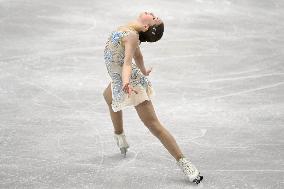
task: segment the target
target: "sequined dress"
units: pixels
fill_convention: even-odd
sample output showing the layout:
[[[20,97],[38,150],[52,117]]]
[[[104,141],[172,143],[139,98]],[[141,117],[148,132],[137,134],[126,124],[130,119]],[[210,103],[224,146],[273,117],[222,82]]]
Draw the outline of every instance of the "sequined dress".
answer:
[[[104,51],[104,57],[105,63],[108,73],[110,77],[112,94],[112,103],[111,105],[114,112],[120,111],[121,110],[128,106],[135,106],[141,103],[146,100],[151,100],[153,95],[155,97],[155,92],[149,79],[144,75],[136,64],[132,62],[132,69],[130,78],[129,83],[138,93],[137,95],[133,90],[128,98],[127,93],[122,90],[122,67],[124,63],[125,49],[122,43],[122,38],[128,35],[129,33],[135,31],[129,29],[122,31],[116,30],[112,31],[107,40],[106,45]]]

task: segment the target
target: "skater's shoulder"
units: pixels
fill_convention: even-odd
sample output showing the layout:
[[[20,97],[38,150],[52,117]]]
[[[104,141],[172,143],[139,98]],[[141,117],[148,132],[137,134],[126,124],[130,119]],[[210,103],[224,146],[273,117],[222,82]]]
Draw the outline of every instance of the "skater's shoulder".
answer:
[[[140,43],[139,36],[138,32],[131,30],[125,30],[127,31],[122,31],[125,33],[122,38],[122,45],[125,45],[125,43],[137,44],[138,46]]]

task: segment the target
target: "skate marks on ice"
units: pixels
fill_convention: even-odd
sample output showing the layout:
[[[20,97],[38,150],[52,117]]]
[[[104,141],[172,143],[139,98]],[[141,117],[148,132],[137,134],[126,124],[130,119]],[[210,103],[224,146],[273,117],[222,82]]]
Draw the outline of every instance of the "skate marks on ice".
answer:
[[[256,78],[260,78],[274,76],[284,76],[284,73],[272,73],[268,74],[263,74],[259,75],[245,76],[240,77],[228,78],[223,78],[217,79],[206,81],[200,81],[197,83],[213,83],[217,82],[232,81],[246,79]]]
[[[18,119],[45,119],[47,111],[60,115],[55,117],[50,116],[49,119],[62,119],[57,127],[61,127],[61,133],[54,133],[54,141],[34,141],[38,144],[47,143],[40,151],[49,157],[38,157],[26,142],[22,144],[27,154],[17,154],[17,143],[12,139],[16,132],[21,140],[29,130],[20,124],[30,124],[27,122],[18,124],[17,127],[6,127],[5,122],[13,122],[14,118],[2,118],[1,130],[10,136],[1,137],[1,146],[10,144],[11,148],[2,150],[1,160],[5,163],[1,172],[3,184],[12,187],[14,182],[28,186],[40,187],[110,188],[117,186],[121,188],[192,188],[197,186],[188,184],[178,168],[175,168],[173,158],[166,152],[162,151],[159,141],[150,142],[146,145],[139,145],[147,140],[145,136],[142,141],[133,139],[125,159],[120,153],[111,137],[111,121],[105,122],[107,112],[102,112],[103,99],[87,102],[80,95],[86,93],[97,93],[106,80],[95,79],[90,92],[84,88],[64,87],[70,83],[61,81],[60,77],[52,78],[60,72],[52,73],[62,67],[73,69],[85,74],[83,67],[91,65],[89,73],[82,77],[71,72],[72,77],[80,82],[92,80],[94,75],[98,78],[104,78],[101,71],[102,53],[102,36],[118,21],[122,23],[126,18],[111,5],[114,1],[95,3],[88,1],[79,4],[72,0],[66,4],[62,1],[40,2],[36,3],[15,1],[9,4],[10,13],[1,19],[5,40],[0,52],[1,66],[1,97],[7,98],[2,102],[15,103],[22,106],[28,103],[41,107],[42,114],[36,108],[31,110],[31,115],[26,114]],[[167,44],[155,51],[156,43],[149,54],[148,63],[154,63],[162,67],[173,62],[188,62],[193,70],[187,68],[185,63],[180,69],[185,71],[172,76],[176,81],[171,81],[171,77],[161,77],[158,69],[153,78],[166,82],[172,82],[174,87],[178,87],[182,90],[181,84],[189,82],[187,91],[182,91],[182,103],[190,105],[191,101],[187,94],[198,94],[202,89],[207,90],[204,97],[211,102],[215,99],[222,99],[229,111],[234,111],[236,106],[246,108],[245,104],[238,104],[225,97],[238,97],[244,94],[251,96],[253,92],[260,91],[265,93],[283,86],[281,69],[273,71],[273,60],[277,61],[275,54],[269,55],[272,51],[280,52],[278,43],[281,43],[279,31],[284,26],[275,24],[280,17],[281,1],[205,1],[199,0],[182,2],[175,1],[155,2],[147,2],[163,15],[168,24],[167,37],[161,44]],[[241,157],[255,163],[263,163],[264,167],[256,167],[245,161],[233,167],[224,167],[223,162],[218,162],[218,157],[228,161],[229,157],[224,154],[209,161],[202,159],[199,165],[204,176],[205,188],[260,188],[264,186],[275,188],[283,188],[283,182],[274,184],[282,178],[283,168],[274,164],[267,164],[272,161],[263,152],[264,148],[270,149],[274,147],[280,153],[283,146],[277,136],[263,142],[249,141],[244,142],[240,139],[228,144],[224,141],[214,144],[214,137],[221,136],[209,129],[215,127],[218,131],[218,125],[209,125],[204,130],[201,125],[193,136],[190,129],[184,134],[192,138],[178,138],[185,143],[193,143],[197,153],[207,154],[209,149],[221,152],[232,149],[237,153],[255,146],[265,146],[257,152],[264,155],[258,159],[255,155],[255,162],[249,154]],[[71,133],[62,124],[74,125],[76,121],[66,122],[61,110],[71,110],[67,116],[71,114],[82,120],[82,126],[89,125],[88,121],[92,120],[92,129],[83,134],[92,145],[76,139],[79,129]],[[245,61],[240,63],[237,70],[222,65],[217,69],[210,69],[211,64],[205,65],[201,58],[212,57],[222,61],[222,57],[232,56],[232,60],[241,56],[246,56]],[[210,109],[211,114],[201,110],[197,114],[193,107],[190,113],[197,117],[187,118],[186,122],[219,122],[226,117],[214,118],[214,108]],[[237,87],[230,91],[226,91],[222,83],[245,82],[252,79],[259,80],[270,79],[270,83],[258,83],[254,86]],[[29,89],[37,89],[29,101],[16,95],[16,85],[11,91],[9,86],[19,83]],[[120,10],[134,16],[139,8],[120,5]],[[204,107],[207,105],[200,95],[191,100]],[[63,57],[67,56],[77,64],[74,64],[67,59],[54,63],[54,56]],[[238,53],[239,47],[234,45],[249,41],[248,46],[244,46],[244,53]],[[178,106],[166,112],[176,115],[184,106]],[[191,79],[197,77],[199,82],[184,81],[182,80],[192,73]],[[41,57],[51,58],[44,66],[39,66]],[[53,81],[65,93],[60,93],[51,85]],[[100,18],[114,18],[110,23],[100,22]],[[238,129],[230,136],[238,136],[245,123]],[[259,53],[258,65],[251,55]],[[47,78],[42,84],[37,75],[43,75]],[[222,104],[215,103],[211,106],[222,110]],[[71,92],[76,104],[65,95]],[[248,126],[256,128],[263,125],[259,122]],[[260,61],[262,54],[271,64]],[[35,20],[31,20],[28,11],[37,16]],[[208,92],[218,91],[222,92],[211,96]],[[238,115],[244,115],[245,110],[239,109]],[[270,67],[271,73],[260,73]],[[271,101],[272,112],[273,103],[281,103],[282,97],[279,101]],[[23,9],[12,8],[15,5],[22,5]],[[231,119],[234,115],[227,119],[227,123],[236,121]],[[53,102],[43,101],[39,95]],[[110,11],[105,12],[103,7],[109,7]],[[88,149],[88,154],[84,151],[80,153],[83,148]],[[184,26],[191,25],[189,29],[177,26]],[[254,115],[250,115],[252,121],[256,119]],[[36,73],[29,77],[28,72]],[[188,155],[192,155],[190,146]],[[270,6],[277,6],[273,11]],[[67,140],[75,139],[68,144]],[[82,108],[82,104],[90,104]],[[26,163],[24,168],[20,162]],[[167,103],[173,103],[164,98]],[[220,65],[217,60],[215,66]],[[8,158],[15,161],[8,162]],[[264,110],[259,113],[268,113]],[[269,6],[261,8],[264,4]],[[185,38],[179,38],[180,34]],[[231,65],[230,61],[225,65]],[[209,80],[207,74],[211,74]],[[23,157],[30,155],[35,157]],[[188,11],[189,6],[192,11]],[[121,176],[118,180],[117,175]]]
[[[279,172],[284,173],[284,170],[270,169],[230,169],[232,170],[228,169],[218,169],[210,170],[207,169],[203,171],[210,172],[216,172],[214,171],[223,172]]]
[[[44,94],[53,98],[52,100],[56,99],[58,105],[54,106],[48,106],[50,105],[40,103],[34,100],[30,103],[33,105],[37,105],[51,108],[53,110],[59,111],[63,109],[69,110],[73,113],[77,114],[76,116],[83,118],[86,117],[86,113],[94,113],[100,116],[96,112],[91,106],[84,111],[80,111],[77,107],[66,100],[62,97],[56,94],[56,92],[45,87],[40,86],[35,82],[29,81],[24,78],[2,69],[0,71],[14,78],[12,79],[16,79],[19,83],[30,87],[34,87],[44,92]],[[24,175],[18,177],[22,181],[16,181],[9,184],[13,184],[19,183],[23,184],[28,183],[26,184],[35,183],[39,181],[39,180],[44,181],[45,177],[47,172],[52,170],[59,166],[68,167],[68,165],[70,169],[70,164],[65,160],[61,160],[66,162],[51,161],[51,159],[31,158],[22,157],[18,158],[11,156],[14,160],[18,159],[22,161],[28,161],[31,166],[30,168],[35,169],[39,169],[49,167],[44,174],[43,172],[37,176],[29,176],[29,178],[24,178]],[[100,131],[95,127],[93,127],[96,131],[94,135],[98,140],[99,147],[100,147],[97,153],[100,157],[99,163],[96,169],[96,175],[100,172],[103,164],[104,156],[104,150],[103,141],[100,136],[101,136]],[[66,147],[63,147],[61,142],[63,138],[66,134],[67,139],[71,135],[66,133],[65,132],[61,134],[57,134],[57,144],[56,149],[60,151],[65,154],[67,154]],[[93,164],[87,164],[83,163],[73,162],[72,166],[91,168],[95,165]],[[39,166],[33,167],[33,164],[37,162],[41,164],[45,164],[41,167]],[[82,118],[83,122],[82,126],[89,124]],[[21,168],[17,168],[18,172],[19,171],[25,172]],[[66,172],[63,173],[63,170],[60,170],[61,174],[66,174]],[[80,104],[80,102],[83,104],[79,97],[78,100]],[[8,176],[11,175],[7,173],[4,174]],[[0,183],[5,185],[5,181]],[[85,145],[84,148],[88,148]],[[73,175],[68,175],[71,177]],[[17,178],[17,176],[12,177]],[[10,156],[5,156],[8,157]]]
[[[109,154],[105,156],[105,160],[109,160],[114,161],[110,167],[107,169],[127,168],[140,168],[132,165],[133,164],[137,163],[134,161],[141,161],[136,158],[142,153],[144,154],[146,151],[150,154],[148,155],[153,154],[155,157],[159,157],[161,159],[173,162],[173,159],[169,157],[165,157],[158,153],[153,152],[151,149],[152,148],[161,145],[159,141],[155,142],[148,143],[141,146],[139,142],[137,141],[129,140],[127,141],[132,142],[130,145],[130,147],[127,152],[125,158],[115,147],[115,152],[114,150],[112,154]],[[153,167],[149,167],[149,169],[157,170],[156,169],[158,168]]]
[[[268,85],[261,87],[256,88],[242,91],[238,92],[231,93],[224,95],[209,97],[200,98],[199,100],[212,99],[218,99],[228,97],[240,95],[252,92],[256,92],[256,91],[268,89],[280,86],[284,84],[284,82],[279,82],[274,84]]]

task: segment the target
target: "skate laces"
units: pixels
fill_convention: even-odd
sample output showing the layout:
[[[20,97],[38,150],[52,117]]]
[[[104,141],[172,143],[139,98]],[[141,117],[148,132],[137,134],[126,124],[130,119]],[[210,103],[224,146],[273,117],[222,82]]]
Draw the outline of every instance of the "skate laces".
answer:
[[[178,165],[180,166],[185,174],[189,174],[187,173],[193,174],[194,170],[194,166],[193,165],[190,161],[185,158],[180,158],[179,162],[178,160]]]

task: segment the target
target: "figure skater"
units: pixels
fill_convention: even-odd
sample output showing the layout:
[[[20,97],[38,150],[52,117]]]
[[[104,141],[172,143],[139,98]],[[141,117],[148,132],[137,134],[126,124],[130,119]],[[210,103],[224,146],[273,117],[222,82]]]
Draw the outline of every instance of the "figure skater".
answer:
[[[194,165],[182,153],[173,136],[163,126],[158,119],[156,115],[150,98],[156,94],[150,81],[146,76],[148,76],[152,69],[146,69],[144,65],[143,57],[139,47],[142,42],[155,42],[161,39],[164,31],[164,24],[162,20],[150,12],[141,12],[137,19],[117,28],[116,30],[112,31],[106,43],[104,51],[104,58],[106,67],[111,80],[111,81],[103,93],[104,99],[108,105],[111,118],[114,128],[114,138],[118,147],[120,148],[121,152],[125,156],[129,146],[126,140],[125,134],[123,127],[122,110],[128,106],[134,106],[137,112],[139,117],[143,123],[150,131],[153,135],[157,137],[169,152],[176,160],[176,164],[180,167],[183,172],[189,179],[189,181],[199,184],[203,177]],[[131,62],[134,58],[135,63]]]

